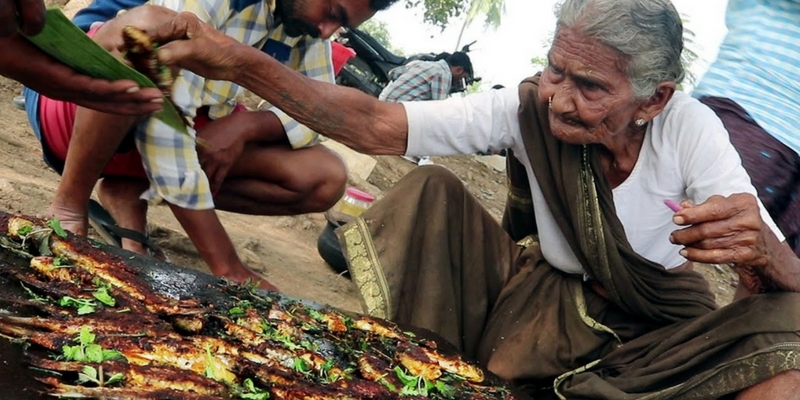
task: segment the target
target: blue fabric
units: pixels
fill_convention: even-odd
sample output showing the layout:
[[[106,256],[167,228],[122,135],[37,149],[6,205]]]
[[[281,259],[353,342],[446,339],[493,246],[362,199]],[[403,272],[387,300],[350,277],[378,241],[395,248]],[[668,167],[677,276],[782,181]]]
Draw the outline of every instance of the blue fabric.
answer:
[[[263,0],[231,0],[230,5],[232,9],[238,12],[240,12],[244,9],[248,7],[261,1]]]
[[[726,13],[726,24],[729,31],[720,47],[719,55],[692,93],[694,97],[719,97],[731,99],[743,108],[755,122],[783,144],[800,154],[800,135],[797,130],[800,125],[800,0],[730,0]]]
[[[272,39],[268,39],[264,45],[261,50],[267,54],[271,56],[277,60],[282,63],[286,63],[289,59],[291,54],[292,48],[286,44]]]
[[[77,13],[72,21],[79,27],[87,33],[93,23],[98,22],[105,22],[115,17],[119,11],[136,7],[145,4],[147,0],[95,0],[88,6]]]
[[[23,88],[23,93],[25,100],[25,107],[27,116],[32,129],[35,135],[40,142],[42,138],[41,127],[39,119],[39,93],[26,87]]]

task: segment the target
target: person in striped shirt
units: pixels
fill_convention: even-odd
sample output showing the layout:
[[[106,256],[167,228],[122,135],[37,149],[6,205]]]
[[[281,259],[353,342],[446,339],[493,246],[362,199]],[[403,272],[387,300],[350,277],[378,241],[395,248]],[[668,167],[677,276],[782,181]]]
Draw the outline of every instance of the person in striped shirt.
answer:
[[[388,74],[391,81],[378,96],[381,101],[398,102],[434,100],[442,100],[448,97],[452,86],[469,76],[472,71],[471,60],[465,52],[456,52],[452,54],[443,53],[440,60],[432,61],[413,61],[393,69]],[[419,157],[403,156],[408,160],[423,165],[428,165],[432,164],[429,157]]]
[[[56,153],[63,164],[62,179],[47,213],[60,219],[64,227],[78,234],[86,234],[89,196],[99,176],[105,176],[98,192],[103,203],[121,227],[143,232],[146,222],[147,202],[168,204],[213,274],[239,282],[255,278],[265,290],[276,288],[243,264],[216,213],[216,209],[255,215],[291,215],[326,210],[340,198],[346,182],[346,169],[340,158],[317,144],[319,135],[273,107],[250,112],[235,102],[244,90],[231,82],[209,80],[188,71],[181,71],[172,87],[171,100],[191,122],[188,136],[151,117],[139,119],[95,112],[87,109],[56,106],[49,108],[40,100],[26,101],[26,107],[46,106],[29,114],[32,126],[39,129],[44,148]],[[109,50],[121,46],[121,29],[125,26],[153,27],[183,11],[192,13],[239,42],[258,49],[308,77],[329,82],[334,81],[329,37],[342,26],[357,26],[397,0],[151,0],[148,4],[122,12],[113,19],[89,31],[96,41]],[[135,153],[118,164],[111,156],[123,150]],[[123,247],[144,252],[129,241]],[[59,129],[69,135],[54,134]]]
[[[800,0],[729,0],[726,13],[727,35],[721,45],[717,57],[691,94],[716,112],[729,132],[731,141],[741,156],[743,164],[758,191],[760,198],[796,253],[800,254],[800,144]]]

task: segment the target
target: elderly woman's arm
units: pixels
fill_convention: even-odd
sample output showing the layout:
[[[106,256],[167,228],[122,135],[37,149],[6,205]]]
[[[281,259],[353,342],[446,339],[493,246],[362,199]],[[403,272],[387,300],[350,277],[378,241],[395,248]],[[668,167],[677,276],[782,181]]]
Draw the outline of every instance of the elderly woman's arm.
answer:
[[[174,39],[188,38],[192,40],[174,41],[163,46],[158,53],[161,61],[171,65],[175,64],[211,79],[229,80],[249,89],[272,104],[279,105],[283,111],[321,134],[334,139],[360,152],[371,154],[403,155],[406,150],[408,131],[406,116],[402,104],[382,102],[354,89],[319,82],[295,73],[268,55],[254,48],[243,45],[218,32],[189,13],[182,13],[169,24],[161,26],[153,35],[161,43]]]
[[[684,201],[684,209],[675,213],[674,221],[677,225],[687,227],[674,232],[670,238],[673,243],[686,246],[681,252],[687,259],[698,262],[715,263],[730,263],[739,270],[741,282],[751,294],[766,290],[776,290],[800,292],[800,261],[786,242],[779,241],[775,234],[762,219],[756,198],[750,194],[736,194],[728,197],[713,196],[703,203],[696,206]]]

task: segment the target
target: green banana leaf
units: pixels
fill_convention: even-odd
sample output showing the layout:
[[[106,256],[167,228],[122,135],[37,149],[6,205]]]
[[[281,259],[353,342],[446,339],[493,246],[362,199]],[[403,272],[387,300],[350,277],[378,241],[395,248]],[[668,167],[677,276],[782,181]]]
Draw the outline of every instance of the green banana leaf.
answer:
[[[91,39],[85,33],[66,17],[59,8],[49,8],[47,12],[45,26],[39,34],[26,38],[43,51],[64,64],[81,73],[92,77],[112,81],[123,79],[133,80],[141,87],[158,87],[149,78],[122,62]],[[183,133],[187,133],[187,129],[183,118],[171,101],[165,99],[162,110],[153,115],[169,126]]]

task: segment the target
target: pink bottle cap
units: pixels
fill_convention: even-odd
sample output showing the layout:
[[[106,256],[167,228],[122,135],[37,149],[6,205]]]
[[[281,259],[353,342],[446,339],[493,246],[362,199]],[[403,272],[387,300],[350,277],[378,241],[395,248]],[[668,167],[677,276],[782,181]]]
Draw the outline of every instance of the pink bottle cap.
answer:
[[[363,201],[369,203],[374,202],[374,196],[370,195],[370,194],[353,187],[348,187],[346,190],[346,195],[356,200]]]

